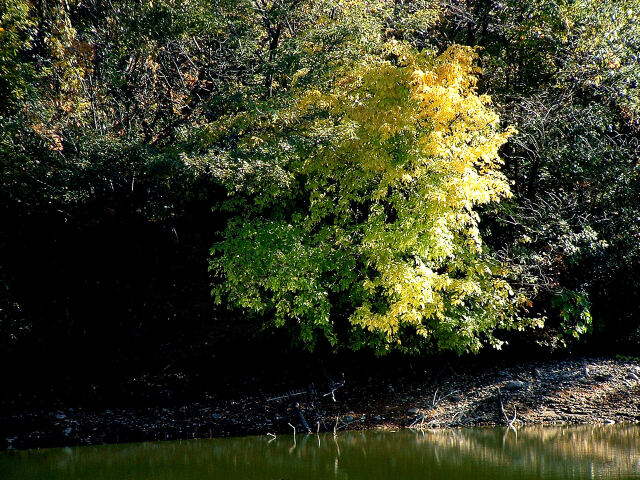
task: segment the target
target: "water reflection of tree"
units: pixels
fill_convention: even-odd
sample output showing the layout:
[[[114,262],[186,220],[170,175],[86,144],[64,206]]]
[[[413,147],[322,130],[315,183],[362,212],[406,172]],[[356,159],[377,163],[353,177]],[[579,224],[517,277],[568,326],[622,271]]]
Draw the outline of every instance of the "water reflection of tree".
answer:
[[[94,480],[182,480],[186,479],[255,480],[267,478],[283,478],[371,480],[394,478],[410,479],[425,478],[419,473],[428,471],[430,480],[473,478],[484,480],[548,478],[640,478],[640,427],[615,425],[595,427],[528,427],[519,429],[517,435],[502,428],[384,432],[346,432],[338,434],[298,435],[295,442],[292,435],[280,435],[272,442],[268,436],[225,439],[149,443],[46,450],[38,452],[17,452],[13,455],[0,456],[0,471],[14,472],[9,477],[24,480],[45,478],[49,480],[87,478]]]
[[[640,445],[639,430],[637,426],[592,426],[548,427],[533,426],[519,429],[517,435],[510,436],[504,431],[498,429],[438,430],[426,431],[415,436],[416,443],[438,447],[442,453],[475,459],[484,463],[501,464],[508,460],[511,465],[518,464],[529,471],[543,459],[546,470],[552,471],[588,465],[599,473],[612,473],[616,471],[640,475]]]

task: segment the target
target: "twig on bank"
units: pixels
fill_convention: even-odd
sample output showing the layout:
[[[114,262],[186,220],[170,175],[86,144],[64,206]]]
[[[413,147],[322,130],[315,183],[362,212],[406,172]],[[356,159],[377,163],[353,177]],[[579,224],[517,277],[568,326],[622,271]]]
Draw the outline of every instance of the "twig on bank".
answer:
[[[509,419],[509,418],[505,411],[502,399],[501,391],[499,387],[498,389],[498,398],[499,402],[500,410],[507,424],[510,428],[514,428],[514,425],[517,420],[517,412],[515,404],[514,406],[514,414],[512,419]]]
[[[422,428],[426,415],[423,413],[422,413],[418,415],[409,426],[409,428],[413,428],[419,423],[420,423],[420,427],[418,428]]]
[[[450,423],[453,424],[458,418],[460,416],[464,413],[464,409],[461,409],[455,414]]]
[[[331,390],[327,393],[323,394],[323,398],[324,397],[331,395],[331,397],[334,403],[337,402],[335,395],[336,390],[337,390],[345,385],[345,382],[344,377],[342,381],[337,383],[330,379],[330,386]]]
[[[312,431],[307,422],[300,408],[298,403],[295,403],[293,406],[294,409],[302,426],[306,429],[308,433],[311,433]]]
[[[509,421],[508,426],[515,429],[514,424],[517,420],[517,414],[516,407],[514,404],[514,414],[513,418]]]
[[[432,399],[432,408],[435,408],[437,405],[439,403],[451,396],[459,392],[459,390],[453,390],[451,391],[447,394],[443,396],[439,397],[437,396],[438,392],[438,388],[436,388],[436,390]]]
[[[501,390],[498,386],[498,395],[499,405],[501,413],[505,419],[507,422],[508,420],[508,418],[504,409],[503,401],[502,400]]]
[[[288,392],[288,393],[267,399],[266,401],[268,402],[277,401],[285,399],[289,399],[292,397],[305,395],[309,395],[309,392],[305,390],[301,390],[301,391]]]

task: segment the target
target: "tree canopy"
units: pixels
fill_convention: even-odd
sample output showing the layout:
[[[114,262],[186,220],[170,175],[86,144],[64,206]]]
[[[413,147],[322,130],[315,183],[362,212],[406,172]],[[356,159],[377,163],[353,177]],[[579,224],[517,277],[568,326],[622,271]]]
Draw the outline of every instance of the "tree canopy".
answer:
[[[504,266],[492,261],[483,249],[475,207],[510,195],[508,183],[499,170],[498,150],[511,133],[500,128],[497,115],[490,107],[490,98],[476,94],[475,52],[469,48],[453,46],[436,58],[417,54],[399,45],[390,45],[395,61],[368,59],[334,81],[329,91],[305,91],[291,110],[284,113],[286,136],[276,140],[288,157],[295,190],[286,200],[279,194],[273,203],[262,199],[257,209],[242,205],[243,212],[229,224],[223,241],[214,248],[213,268],[223,279],[216,290],[219,299],[226,294],[236,306],[274,317],[276,325],[297,321],[303,340],[312,344],[314,329],[323,331],[332,343],[339,342],[332,324],[342,317],[348,318],[354,347],[370,344],[381,350],[397,344],[416,349],[421,343],[456,351],[477,350],[483,337],[499,343],[491,334],[496,327],[512,327],[519,298],[505,279]],[[254,138],[257,145],[270,140]]]
[[[554,347],[569,344],[594,329],[617,340],[638,337],[640,186],[638,178],[640,151],[640,41],[638,0],[401,0],[141,0],[83,1],[0,0],[0,209],[5,219],[0,237],[0,343],[13,353],[96,344],[108,331],[113,344],[133,358],[145,342],[163,344],[163,357],[193,350],[210,352],[249,330],[256,338],[280,327],[305,347],[370,348],[378,352],[473,351],[511,339]],[[505,331],[544,326],[531,335]]]

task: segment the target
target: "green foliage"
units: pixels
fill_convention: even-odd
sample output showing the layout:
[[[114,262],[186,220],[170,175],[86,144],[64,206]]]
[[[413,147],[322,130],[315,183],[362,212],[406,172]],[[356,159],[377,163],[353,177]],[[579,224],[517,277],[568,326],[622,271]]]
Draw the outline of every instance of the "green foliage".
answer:
[[[370,57],[323,92],[314,90],[304,94],[283,120],[299,135],[285,145],[296,152],[299,158],[289,163],[300,190],[289,205],[282,205],[282,195],[269,202],[262,199],[257,210],[244,203],[238,219],[228,225],[224,240],[215,246],[212,268],[223,279],[215,290],[219,302],[226,297],[232,305],[261,314],[273,314],[277,326],[291,321],[300,325],[302,340],[312,347],[314,330],[323,331],[331,343],[336,343],[334,323],[348,320],[353,349],[369,344],[379,351],[410,345],[463,351],[477,351],[483,338],[495,345],[501,344],[491,333],[496,329],[516,326],[514,314],[521,299],[511,291],[500,265],[492,263],[482,247],[474,206],[500,199],[510,193],[498,169],[497,151],[510,133],[499,130],[497,116],[488,108],[489,98],[476,96],[472,49],[452,48],[436,59],[424,58],[396,45],[396,52],[404,61],[399,65]]]
[[[526,290],[531,298],[537,297],[531,308],[551,318],[548,327],[562,329],[567,320],[552,300],[579,293],[590,300],[582,306],[593,314],[595,326],[601,331],[628,332],[637,326],[635,300],[640,293],[633,271],[640,260],[637,256],[638,194],[638,80],[640,73],[637,54],[639,46],[638,15],[640,5],[636,0],[599,2],[591,0],[518,2],[490,1],[469,2],[467,12],[448,14],[444,26],[454,31],[452,37],[483,45],[482,60],[485,70],[483,87],[493,94],[501,108],[501,117],[519,130],[504,148],[505,173],[513,182],[514,197],[486,216],[494,221],[489,240],[520,279],[513,282]],[[473,20],[463,28],[462,17],[468,13]]]
[[[638,28],[640,21],[640,3],[636,0],[606,0],[602,1],[588,0],[581,0],[570,4],[567,8],[569,38],[566,49],[566,62],[562,65],[558,77],[560,82],[569,84],[605,97],[607,102],[615,103],[622,111],[627,120],[636,121],[636,127],[640,112],[640,89],[638,83],[640,76],[640,32]]]
[[[26,0],[1,0],[0,5],[0,97],[2,100],[0,105],[5,111],[9,108],[15,108],[17,102],[23,99],[29,90],[29,83],[34,75],[34,67],[22,58],[22,52],[32,46],[35,32],[35,24],[31,15],[32,4]]]
[[[551,299],[551,305],[559,310],[562,332],[558,337],[562,343],[564,336],[571,336],[578,338],[585,333],[591,331],[592,320],[590,312],[591,305],[587,295],[583,292],[563,291]]]

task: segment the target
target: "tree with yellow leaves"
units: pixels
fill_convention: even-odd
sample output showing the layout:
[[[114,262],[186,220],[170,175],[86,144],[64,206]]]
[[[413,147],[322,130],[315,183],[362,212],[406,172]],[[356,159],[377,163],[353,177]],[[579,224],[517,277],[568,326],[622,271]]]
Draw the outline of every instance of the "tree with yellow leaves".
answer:
[[[224,239],[215,246],[211,269],[224,279],[214,291],[218,300],[273,319],[276,325],[298,328],[303,342],[312,347],[320,330],[333,345],[348,342],[355,349],[367,344],[380,352],[396,347],[407,351],[426,348],[477,351],[485,340],[498,347],[501,342],[492,335],[493,330],[523,325],[514,315],[521,300],[506,283],[504,267],[491,261],[479,236],[476,206],[510,196],[507,182],[500,172],[498,151],[512,131],[500,129],[498,116],[490,107],[490,97],[476,94],[477,69],[474,65],[475,51],[469,47],[453,46],[437,58],[415,53],[398,42],[387,45],[386,61],[370,57],[334,80],[327,91],[304,92],[293,109],[282,116],[278,129],[289,133],[288,141],[278,140],[291,159],[289,168],[300,190],[255,210],[247,209],[229,224]]]

